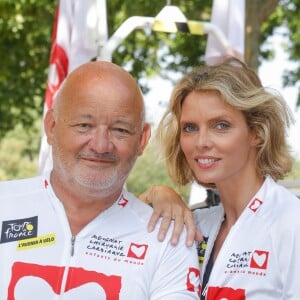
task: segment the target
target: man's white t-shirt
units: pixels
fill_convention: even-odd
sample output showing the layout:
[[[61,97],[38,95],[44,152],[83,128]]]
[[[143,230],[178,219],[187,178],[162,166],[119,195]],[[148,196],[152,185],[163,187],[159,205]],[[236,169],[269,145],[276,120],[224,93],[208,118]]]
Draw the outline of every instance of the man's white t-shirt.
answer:
[[[199,283],[200,275],[195,247],[187,248],[184,243],[185,237],[181,238],[179,245],[174,247],[169,244],[170,234],[163,243],[157,240],[158,229],[151,233],[147,232],[147,224],[153,210],[125,190],[119,199],[108,209],[99,215],[73,238],[63,205],[55,195],[51,187],[48,176],[0,183],[0,228],[1,232],[0,249],[0,299],[17,300],[48,300],[52,299],[77,300],[89,299],[126,300],[162,299],[166,300],[199,299]]]
[[[300,300],[300,200],[285,188],[275,183],[271,178],[267,177],[262,187],[252,199],[230,231],[224,242],[212,269],[208,283],[202,290],[206,300],[253,300]],[[200,254],[199,261],[204,263],[201,267],[201,274],[202,280],[218,232],[224,217],[224,208],[220,205],[212,208],[196,210],[194,214],[197,221],[197,225],[201,230],[207,241],[199,245],[198,252]]]

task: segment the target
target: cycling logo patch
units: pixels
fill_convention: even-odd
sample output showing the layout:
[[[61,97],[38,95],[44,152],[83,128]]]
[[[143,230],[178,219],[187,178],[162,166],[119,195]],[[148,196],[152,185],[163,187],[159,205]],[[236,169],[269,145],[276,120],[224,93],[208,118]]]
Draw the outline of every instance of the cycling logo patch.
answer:
[[[2,222],[1,238],[1,242],[0,243],[4,243],[11,242],[28,239],[32,238],[37,237],[38,227],[38,216],[28,218],[20,219],[5,221]]]

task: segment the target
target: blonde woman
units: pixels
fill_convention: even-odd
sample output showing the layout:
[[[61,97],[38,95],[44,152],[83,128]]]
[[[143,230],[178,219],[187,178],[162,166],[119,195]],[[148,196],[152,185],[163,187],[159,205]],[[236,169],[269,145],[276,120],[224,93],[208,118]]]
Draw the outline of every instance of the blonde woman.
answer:
[[[222,299],[262,299],[266,300],[287,299],[300,299],[300,277],[298,273],[300,268],[300,201],[291,193],[275,182],[283,177],[291,170],[292,160],[286,138],[286,131],[293,120],[290,110],[283,99],[277,94],[264,88],[255,72],[237,59],[230,58],[218,65],[199,67],[183,77],[174,89],[168,109],[158,128],[158,136],[162,144],[170,176],[175,182],[182,185],[195,181],[205,187],[217,189],[222,203],[218,206],[195,211],[194,216],[198,227],[204,236],[204,240],[198,245],[198,251],[201,270],[202,287],[201,300]],[[170,195],[171,191],[161,187],[151,196],[157,195],[150,200],[159,211],[159,201],[153,200]]]

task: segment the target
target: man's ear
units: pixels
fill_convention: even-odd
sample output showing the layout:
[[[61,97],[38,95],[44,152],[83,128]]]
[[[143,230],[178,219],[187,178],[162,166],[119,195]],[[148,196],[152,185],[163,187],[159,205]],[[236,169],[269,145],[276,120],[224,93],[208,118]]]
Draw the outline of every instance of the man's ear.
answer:
[[[55,125],[55,122],[54,113],[53,109],[49,109],[46,114],[46,115],[44,119],[44,129],[47,137],[47,141],[49,145],[52,145],[53,141],[53,133]]]
[[[151,128],[150,124],[146,123],[144,126],[143,131],[141,135],[140,141],[140,145],[138,153],[139,156],[143,154],[143,152],[149,141],[151,136]]]

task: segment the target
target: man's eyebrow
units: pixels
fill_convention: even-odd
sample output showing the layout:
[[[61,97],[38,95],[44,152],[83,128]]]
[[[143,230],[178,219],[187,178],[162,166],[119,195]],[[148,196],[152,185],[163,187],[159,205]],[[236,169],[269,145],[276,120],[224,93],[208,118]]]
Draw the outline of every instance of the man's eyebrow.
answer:
[[[113,122],[113,124],[118,125],[123,125],[130,128],[131,130],[135,130],[136,128],[136,124],[133,122],[132,122],[125,120],[115,120],[117,121]]]
[[[133,122],[128,120],[120,119],[116,119],[111,122],[112,125],[122,125],[128,127],[133,130],[136,129],[136,124]],[[88,113],[79,113],[71,118],[71,120],[84,119],[89,120],[98,119],[92,115]]]
[[[86,113],[80,113],[76,115],[76,117],[80,117],[89,118],[90,119],[94,117],[90,114]]]
[[[70,118],[71,120],[82,119],[90,119],[88,120],[95,118],[90,114],[83,113],[79,113],[75,115]]]

